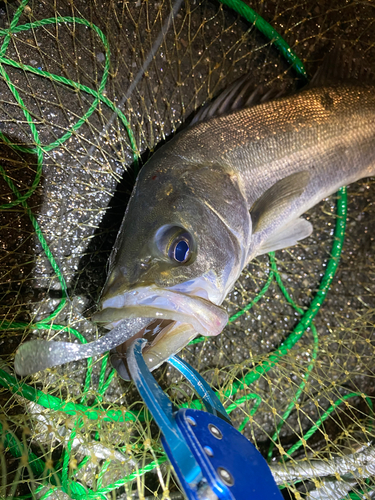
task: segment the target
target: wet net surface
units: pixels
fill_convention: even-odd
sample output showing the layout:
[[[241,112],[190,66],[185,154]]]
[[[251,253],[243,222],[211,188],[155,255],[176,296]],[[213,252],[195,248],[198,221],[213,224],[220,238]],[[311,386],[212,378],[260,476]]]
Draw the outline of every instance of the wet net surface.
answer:
[[[132,384],[124,383],[113,372],[106,356],[64,365],[21,380],[14,375],[13,360],[18,345],[27,339],[43,338],[87,342],[103,334],[90,320],[106,277],[106,263],[139,168],[155,148],[191,117],[195,110],[242,74],[252,72],[255,82],[299,88],[303,79],[252,23],[217,2],[154,3],[139,2],[0,2],[0,243],[0,312],[1,496],[31,498],[182,498],[160,444],[155,424],[150,420]],[[315,227],[312,236],[295,247],[256,259],[246,268],[225,303],[232,320],[221,335],[186,347],[182,354],[217,391],[235,426],[253,441],[269,462],[286,498],[373,498],[375,468],[373,402],[375,389],[374,280],[375,185],[367,178],[319,204],[306,215]],[[310,77],[329,48],[339,40],[356,59],[363,58],[370,71],[375,71],[375,5],[371,2],[277,2],[254,2],[250,6],[272,25],[302,61]],[[176,404],[200,406],[191,388],[173,369],[163,366],[154,375]]]

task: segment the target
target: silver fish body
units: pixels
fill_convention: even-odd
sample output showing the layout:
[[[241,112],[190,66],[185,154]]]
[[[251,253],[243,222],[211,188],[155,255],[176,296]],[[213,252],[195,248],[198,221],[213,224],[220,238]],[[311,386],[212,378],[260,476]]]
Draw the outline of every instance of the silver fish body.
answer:
[[[181,348],[197,334],[217,335],[226,324],[226,315],[220,305],[246,265],[255,256],[292,245],[311,234],[312,225],[299,216],[342,186],[375,174],[375,87],[350,84],[322,87],[311,87],[292,96],[276,99],[197,123],[181,132],[156,152],[140,171],[110,261],[109,274],[96,320],[113,327],[121,319],[138,316],[176,321],[175,327],[151,340],[151,346],[145,356],[151,370]],[[176,260],[176,251],[181,249],[188,252],[187,260]]]

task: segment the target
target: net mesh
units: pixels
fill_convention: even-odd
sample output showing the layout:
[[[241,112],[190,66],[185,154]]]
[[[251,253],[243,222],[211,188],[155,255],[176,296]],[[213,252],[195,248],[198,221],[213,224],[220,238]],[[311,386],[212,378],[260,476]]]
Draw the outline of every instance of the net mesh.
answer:
[[[90,320],[106,277],[106,264],[140,164],[201,105],[242,74],[251,72],[255,81],[298,88],[302,77],[259,30],[259,20],[247,21],[233,10],[215,1],[147,2],[25,0],[0,2],[0,223],[1,227],[0,310],[1,325],[0,418],[0,496],[7,498],[183,498],[159,442],[158,431],[132,384],[121,381],[111,369],[107,355],[51,369],[21,380],[14,375],[14,354],[20,342],[37,338],[89,342],[103,334]],[[286,498],[374,498],[375,463],[373,418],[375,341],[374,182],[367,178],[319,204],[306,215],[315,228],[312,236],[295,247],[258,258],[246,268],[224,304],[230,315],[229,325],[218,337],[201,340],[185,348],[181,355],[199,371],[215,389],[237,428],[250,439],[268,460]],[[375,69],[375,10],[373,2],[347,1],[276,0],[272,2],[252,2],[251,7],[272,25],[301,59],[311,77],[327,49],[340,39],[347,50],[364,59],[370,71]],[[172,367],[163,366],[154,373],[158,381],[176,405],[202,407],[191,388]]]

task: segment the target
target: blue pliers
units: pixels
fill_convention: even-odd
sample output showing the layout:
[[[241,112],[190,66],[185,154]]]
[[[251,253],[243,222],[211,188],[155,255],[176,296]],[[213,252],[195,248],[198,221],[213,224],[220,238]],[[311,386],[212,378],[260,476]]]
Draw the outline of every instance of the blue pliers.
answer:
[[[282,496],[275,482],[267,463],[255,446],[233,427],[224,408],[209,385],[192,367],[176,356],[169,357],[168,362],[188,379],[208,410],[176,409],[157,383],[147,367],[142,355],[142,348],[146,343],[146,339],[137,339],[127,351],[127,361],[129,370],[135,385],[162,433],[161,441],[165,451],[173,467],[180,485],[188,500],[282,500]]]

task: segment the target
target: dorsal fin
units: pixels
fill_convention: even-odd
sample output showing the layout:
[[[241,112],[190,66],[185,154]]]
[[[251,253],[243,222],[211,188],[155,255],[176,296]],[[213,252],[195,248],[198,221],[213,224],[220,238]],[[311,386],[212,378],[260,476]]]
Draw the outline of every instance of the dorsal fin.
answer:
[[[327,54],[324,58],[322,64],[313,77],[308,85],[309,88],[316,87],[320,87],[339,84],[345,82],[350,83],[369,83],[373,82],[373,74],[366,68],[362,59],[354,56],[352,49],[345,49],[342,43],[337,43]]]
[[[190,124],[191,125],[207,120],[216,116],[220,116],[244,108],[256,105],[282,96],[286,94],[285,85],[280,84],[271,86],[266,84],[256,85],[249,75],[244,75],[235,81],[212,101],[203,106],[194,117]]]
[[[224,115],[237,110],[253,106],[282,97],[289,94],[285,84],[281,83],[265,84],[256,85],[251,76],[248,74],[241,77],[234,82],[213,100],[205,105],[198,111],[189,125],[191,126],[214,117]],[[363,61],[359,58],[354,57],[352,49],[345,49],[342,43],[338,43],[333,48],[325,57],[322,64],[313,77],[306,88],[319,87],[339,84],[343,82],[350,83],[373,83],[374,79],[374,75],[365,67]]]

